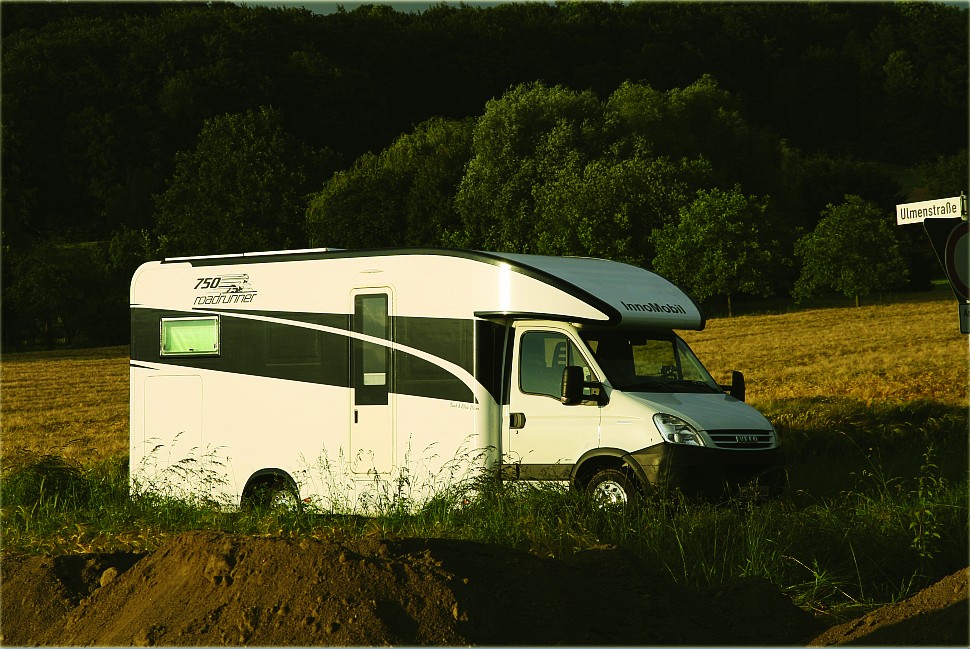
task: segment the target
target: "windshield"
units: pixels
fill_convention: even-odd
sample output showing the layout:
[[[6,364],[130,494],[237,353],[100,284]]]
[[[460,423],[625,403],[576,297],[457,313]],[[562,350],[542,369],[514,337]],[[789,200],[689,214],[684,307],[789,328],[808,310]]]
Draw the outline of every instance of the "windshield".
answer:
[[[581,335],[608,379],[612,387],[625,391],[640,392],[723,392],[683,340],[671,333],[613,330],[606,331],[586,330]]]

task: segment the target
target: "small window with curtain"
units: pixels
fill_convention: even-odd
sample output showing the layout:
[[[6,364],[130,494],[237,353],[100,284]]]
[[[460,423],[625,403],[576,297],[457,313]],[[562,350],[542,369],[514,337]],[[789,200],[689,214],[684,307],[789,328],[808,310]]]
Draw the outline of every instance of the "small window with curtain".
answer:
[[[162,318],[160,328],[160,356],[215,356],[220,354],[220,323],[218,315],[204,317]]]

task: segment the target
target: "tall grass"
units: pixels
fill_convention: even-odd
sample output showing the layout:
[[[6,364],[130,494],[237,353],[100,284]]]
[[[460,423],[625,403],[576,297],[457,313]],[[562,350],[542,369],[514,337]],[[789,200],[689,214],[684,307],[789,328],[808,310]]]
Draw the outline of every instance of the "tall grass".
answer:
[[[554,485],[501,483],[486,477],[466,489],[444,492],[416,512],[401,506],[370,518],[287,510],[223,511],[201,501],[188,502],[145,494],[128,495],[126,468],[119,462],[102,463],[87,469],[53,456],[24,457],[2,474],[2,521],[7,551],[61,553],[69,552],[150,551],[172,534],[194,529],[218,529],[236,533],[337,538],[377,535],[384,537],[448,537],[500,545],[550,557],[563,557],[606,545],[619,547],[638,558],[648,568],[683,584],[704,588],[748,576],[764,577],[781,588],[805,609],[846,617],[864,608],[897,600],[966,565],[968,500],[966,479],[957,483],[942,476],[931,452],[926,454],[913,478],[887,478],[874,461],[870,471],[857,474],[851,487],[832,497],[803,502],[788,497],[759,504],[743,501],[704,503],[676,497],[650,497],[623,512],[597,509],[585,496]]]

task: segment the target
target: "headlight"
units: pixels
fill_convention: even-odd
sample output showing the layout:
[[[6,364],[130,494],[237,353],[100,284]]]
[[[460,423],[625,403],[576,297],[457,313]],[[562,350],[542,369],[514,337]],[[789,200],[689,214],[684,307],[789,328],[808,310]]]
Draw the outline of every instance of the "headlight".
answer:
[[[665,441],[672,443],[699,446],[704,446],[704,442],[696,430],[689,423],[678,417],[668,414],[660,413],[653,416],[655,424]]]

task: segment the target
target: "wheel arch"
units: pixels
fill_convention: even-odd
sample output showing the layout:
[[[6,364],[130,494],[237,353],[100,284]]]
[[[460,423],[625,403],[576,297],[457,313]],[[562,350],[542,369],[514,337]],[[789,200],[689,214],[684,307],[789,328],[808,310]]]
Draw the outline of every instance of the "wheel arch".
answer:
[[[299,498],[300,491],[296,482],[288,472],[279,468],[265,468],[257,471],[252,474],[247,481],[242,493],[241,498],[242,504],[253,501],[253,498],[258,489],[269,485],[278,484],[284,486],[292,491]]]
[[[590,450],[583,454],[573,466],[571,473],[571,483],[574,488],[582,489],[597,471],[606,468],[612,468],[625,469],[638,480],[642,487],[648,487],[650,483],[644,470],[628,452],[618,448],[604,447]]]

